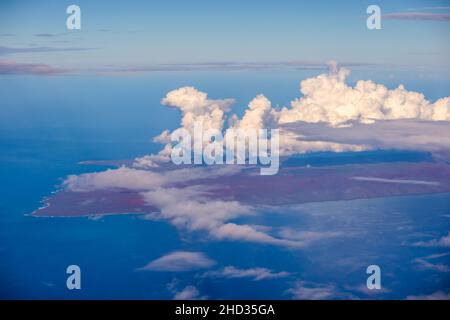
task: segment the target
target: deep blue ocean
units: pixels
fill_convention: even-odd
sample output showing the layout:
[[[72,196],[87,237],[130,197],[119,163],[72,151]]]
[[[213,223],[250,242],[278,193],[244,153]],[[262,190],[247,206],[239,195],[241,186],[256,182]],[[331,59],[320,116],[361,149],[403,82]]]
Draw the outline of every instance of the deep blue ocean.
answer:
[[[152,143],[151,138],[164,130],[178,127],[179,117],[176,111],[160,105],[160,100],[168,91],[190,84],[216,98],[236,98],[235,110],[239,115],[256,94],[263,93],[276,105],[282,106],[299,96],[298,85],[300,80],[320,73],[319,71],[291,71],[157,73],[127,77],[65,76],[43,77],[21,76],[0,76],[0,298],[29,299],[171,299],[174,294],[169,283],[180,289],[188,285],[195,285],[203,296],[220,299],[233,298],[278,299],[291,298],[289,290],[298,280],[333,285],[337,291],[344,292],[354,298],[373,298],[402,299],[408,296],[450,291],[450,273],[417,267],[417,258],[449,252],[448,248],[409,246],[411,237],[424,234],[442,237],[450,230],[450,194],[443,194],[306,204],[261,214],[247,219],[254,224],[277,226],[289,225],[304,231],[312,230],[319,231],[336,230],[351,233],[356,237],[332,239],[297,250],[250,243],[208,240],[183,234],[166,222],[145,220],[136,215],[108,216],[98,220],[86,218],[37,218],[28,215],[41,205],[41,199],[53,193],[66,175],[104,169],[98,166],[79,165],[79,161],[129,159],[156,151],[161,147]],[[249,279],[210,279],[197,277],[195,272],[142,272],[137,269],[169,252],[178,250],[203,252],[223,266],[231,265],[242,268],[262,267],[291,273],[291,277],[261,281]],[[395,79],[383,71],[356,70],[350,80],[370,78],[391,88],[403,82],[407,89],[421,91],[431,100],[449,95],[450,81],[441,78],[420,80],[413,74],[399,73]],[[383,269],[382,285],[387,289],[372,297],[360,291],[366,280],[365,266],[378,263]],[[66,289],[66,266],[78,264],[82,271],[82,290]],[[426,155],[393,153],[384,155],[392,160],[428,161]],[[450,256],[442,256],[436,263],[449,265]],[[319,156],[316,161],[333,164]],[[384,158],[381,152],[375,159]]]

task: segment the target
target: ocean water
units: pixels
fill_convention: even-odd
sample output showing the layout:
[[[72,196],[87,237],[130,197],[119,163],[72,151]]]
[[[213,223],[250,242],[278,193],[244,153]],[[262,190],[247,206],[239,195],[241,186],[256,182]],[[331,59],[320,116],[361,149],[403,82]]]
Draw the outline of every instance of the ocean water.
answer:
[[[136,215],[108,216],[98,220],[86,218],[38,218],[28,215],[41,205],[41,200],[55,190],[66,175],[105,169],[104,167],[80,165],[79,161],[128,159],[159,150],[150,140],[164,129],[177,127],[179,120],[178,112],[158,104],[166,92],[184,85],[193,85],[217,98],[235,97],[237,101],[236,112],[241,113],[247,103],[258,93],[264,93],[277,104],[283,105],[298,96],[298,80],[318,73],[311,71],[294,72],[228,73],[174,73],[132,77],[38,77],[16,76],[0,77],[0,178],[0,298],[37,299],[57,298],[64,299],[171,299],[175,292],[193,284],[204,297],[221,299],[230,298],[280,299],[292,297],[292,290],[300,281],[329,287],[336,291],[336,297],[401,299],[411,296],[450,290],[450,273],[423,267],[417,259],[438,254],[443,256],[432,262],[446,266],[450,264],[447,248],[411,246],[415,241],[441,238],[450,230],[450,194],[441,194],[305,204],[263,212],[242,222],[275,227],[290,226],[300,231],[347,233],[346,237],[324,239],[297,250],[258,244],[211,240],[201,234],[185,234],[164,221],[145,220]],[[201,271],[181,273],[137,271],[140,267],[163,255],[176,250],[201,251],[217,262],[217,268],[230,265],[241,268],[263,267],[291,273],[288,277],[261,281],[201,277]],[[383,290],[375,295],[362,291],[367,275],[364,270],[368,264],[381,265]],[[403,82],[412,88],[420,88],[432,99],[448,95],[445,84],[421,83],[404,76]],[[371,162],[386,159],[416,161],[429,160],[425,154],[387,152],[371,155]],[[78,264],[82,271],[82,290],[66,289],[66,266]],[[332,159],[318,155],[304,158],[298,161],[317,161],[325,165],[334,164]],[[338,162],[355,160],[341,157]],[[392,83],[387,76],[378,78]]]

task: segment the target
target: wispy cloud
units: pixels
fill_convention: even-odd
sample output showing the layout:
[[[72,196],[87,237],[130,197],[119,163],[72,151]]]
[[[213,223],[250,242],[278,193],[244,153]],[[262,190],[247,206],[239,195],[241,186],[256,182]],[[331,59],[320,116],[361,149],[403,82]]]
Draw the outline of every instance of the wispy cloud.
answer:
[[[58,34],[44,33],[39,33],[37,34],[36,34],[33,36],[46,38],[49,37],[56,37],[57,35]]]
[[[55,52],[63,52],[80,51],[84,51],[93,50],[96,48],[80,47],[73,47],[61,48],[44,46],[30,47],[20,47],[22,48],[14,47],[10,47],[0,46],[0,55],[14,54],[25,53],[32,53]]]
[[[424,10],[437,11],[446,10],[450,10],[450,6],[427,6],[429,7],[412,8],[406,9],[409,11],[420,11]]]
[[[210,271],[203,274],[201,277],[224,278],[230,279],[243,278],[251,278],[255,281],[265,280],[270,279],[276,279],[286,277],[290,275],[290,273],[284,271],[278,272],[265,268],[258,267],[254,268],[244,269],[240,269],[233,266],[227,266],[222,269],[214,271]]]
[[[435,13],[423,12],[399,12],[395,13],[391,13],[384,15],[383,16],[384,19],[393,20],[408,20],[431,21],[450,21],[450,14]]]
[[[38,33],[34,34],[35,37],[46,38],[51,38],[55,37],[64,36],[70,35],[70,32],[55,33],[47,32],[40,32],[42,33]]]
[[[421,241],[414,244],[415,246],[426,247],[450,247],[450,232],[448,232],[448,234],[439,239],[434,239],[430,241]]]
[[[106,66],[92,71],[109,74],[129,74],[168,71],[200,71],[221,70],[232,71],[255,70],[276,69],[285,68],[297,70],[327,70],[327,63],[318,61],[271,61],[255,62],[223,61],[218,61],[216,62],[184,63],[163,64],[151,65],[125,66]],[[356,62],[348,62],[346,63],[342,63],[341,65],[350,67],[367,66],[371,64]]]
[[[12,61],[0,61],[0,75],[26,75],[24,74],[32,75],[53,75],[62,74],[70,71],[67,69],[55,67],[46,64],[34,63],[19,63]]]
[[[438,182],[428,181],[404,179],[389,179],[373,177],[361,177],[357,176],[355,177],[351,177],[350,179],[354,180],[363,181],[374,182],[387,183],[408,184],[435,185],[439,185],[440,183]]]
[[[450,253],[444,253],[440,254],[435,254],[424,257],[413,259],[413,263],[417,264],[420,269],[426,269],[435,271],[440,272],[450,272],[450,268],[449,266],[442,263],[436,262],[435,261],[448,256]]]

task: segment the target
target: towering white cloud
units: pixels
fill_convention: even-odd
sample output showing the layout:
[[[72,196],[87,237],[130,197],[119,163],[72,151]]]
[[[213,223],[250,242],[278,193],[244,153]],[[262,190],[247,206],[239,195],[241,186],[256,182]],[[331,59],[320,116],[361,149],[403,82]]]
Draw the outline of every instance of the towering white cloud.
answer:
[[[266,129],[273,126],[273,118],[271,102],[263,95],[259,94],[249,103],[248,108],[245,112],[244,117],[240,120],[236,118],[234,120],[234,127],[241,129]]]
[[[278,113],[279,124],[299,121],[312,122],[324,122],[334,126],[341,126],[350,121],[356,121],[364,123],[372,123],[377,120],[388,119],[418,119],[438,121],[439,120],[450,121],[450,96],[432,103],[425,99],[424,95],[420,93],[406,90],[404,86],[400,84],[395,90],[390,90],[382,84],[377,84],[370,80],[359,80],[354,87],[350,86],[345,82],[350,72],[344,68],[337,68],[336,64],[331,64],[330,73],[303,80],[300,84],[300,90],[303,96],[291,102],[291,108],[284,108]]]
[[[331,61],[329,73],[323,74],[301,81],[300,86],[301,97],[292,101],[289,107],[278,109],[273,108],[271,102],[262,94],[257,95],[249,104],[241,120],[236,115],[230,116],[229,123],[230,128],[243,129],[280,128],[280,155],[289,155],[300,153],[318,151],[359,151],[370,149],[375,146],[369,144],[340,141],[331,141],[327,136],[325,140],[312,140],[304,136],[297,130],[290,130],[284,125],[298,122],[319,123],[329,127],[339,128],[353,126],[357,124],[372,124],[381,120],[399,120],[410,119],[432,121],[450,121],[450,97],[442,98],[433,103],[427,100],[422,93],[406,90],[403,84],[392,90],[381,84],[377,84],[370,80],[359,80],[353,88],[346,82],[350,71],[344,68],[339,68],[336,62]],[[169,92],[162,100],[162,104],[179,109],[182,115],[181,126],[191,132],[195,123],[202,123],[204,131],[211,129],[223,130],[227,113],[234,101],[233,99],[209,99],[207,94],[192,87],[184,87]],[[161,162],[169,161],[172,148],[170,141],[170,132],[165,130],[153,140],[166,145],[157,155],[151,155],[136,159],[135,166],[142,168],[150,168],[156,166]]]
[[[181,126],[190,131],[191,131],[195,122],[202,122],[204,130],[213,129],[222,130],[223,128],[225,112],[229,111],[231,106],[234,102],[234,99],[217,99],[219,100],[208,99],[208,95],[205,93],[200,91],[193,87],[184,87],[171,91],[162,99],[161,104],[179,109],[182,114]]]
[[[225,119],[225,114],[229,111],[231,106],[234,102],[234,99],[209,99],[207,93],[202,92],[193,87],[187,86],[171,91],[161,100],[161,104],[180,110],[182,115],[180,124],[182,128],[187,129],[192,135],[195,123],[202,125],[203,131],[210,130],[215,130],[222,131]],[[164,148],[157,154],[148,155],[135,159],[134,166],[140,168],[149,168],[158,166],[158,163],[169,161],[172,148],[170,141],[170,131],[164,130],[161,134],[153,139],[156,142],[165,144]]]

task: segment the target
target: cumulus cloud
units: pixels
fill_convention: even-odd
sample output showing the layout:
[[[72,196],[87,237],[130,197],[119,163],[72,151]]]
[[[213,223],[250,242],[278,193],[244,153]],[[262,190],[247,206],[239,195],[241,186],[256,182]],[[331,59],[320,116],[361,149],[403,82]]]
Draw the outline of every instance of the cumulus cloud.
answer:
[[[314,283],[310,283],[303,281],[297,281],[292,289],[288,289],[290,290],[286,291],[292,295],[293,299],[302,300],[318,300],[331,299],[337,296],[338,293],[334,285],[330,285],[318,284]]]
[[[185,288],[178,292],[176,292],[173,299],[176,300],[196,300],[200,298],[200,294],[197,288],[193,286],[189,285],[191,286],[186,286]]]
[[[263,94],[258,95],[249,103],[248,108],[240,121],[236,116],[232,119],[234,127],[238,129],[266,129],[272,127],[273,116],[271,113],[273,110],[270,102]]]
[[[229,111],[231,106],[234,102],[234,99],[209,99],[207,93],[200,91],[193,87],[183,87],[178,89],[170,91],[161,101],[162,104],[177,109],[181,112],[181,127],[187,130],[195,138],[193,134],[195,124],[201,124],[203,132],[209,130],[222,131],[225,119],[225,113]],[[165,143],[165,147],[156,155],[152,154],[135,160],[135,166],[143,168],[155,167],[159,163],[169,161],[169,157],[173,146],[170,142],[170,131],[164,130],[160,135],[154,138],[154,142]]]
[[[166,129],[158,136],[154,137],[154,142],[163,143],[167,143],[162,150],[157,153],[158,154],[144,155],[145,156],[135,158],[132,166],[136,168],[147,169],[152,168],[159,167],[159,165],[163,163],[167,163],[170,161],[170,157],[172,146],[169,142],[170,142],[170,135]]]
[[[377,84],[369,80],[359,80],[354,87],[347,84],[346,80],[350,72],[344,68],[338,68],[334,62],[330,66],[330,73],[303,80],[300,84],[300,90],[303,96],[291,102],[291,108],[283,108],[278,114],[279,124],[301,121],[314,123],[323,122],[333,126],[341,126],[351,122],[372,123],[377,120],[390,119],[406,119],[441,120],[450,121],[450,97],[440,99],[434,103],[430,103],[421,93],[406,90],[403,85],[399,85],[396,89],[390,90],[381,84]]]
[[[360,151],[378,147],[408,147],[413,148],[420,145],[430,149],[444,147],[448,149],[450,144],[449,135],[442,135],[436,140],[436,129],[449,131],[450,111],[450,97],[445,97],[433,102],[428,101],[422,93],[409,91],[402,85],[390,90],[385,86],[369,80],[359,80],[354,87],[346,83],[350,70],[338,67],[337,63],[332,61],[329,65],[330,72],[300,81],[301,97],[292,101],[290,107],[274,108],[270,100],[262,94],[257,95],[249,104],[241,119],[234,114],[228,119],[229,128],[252,130],[263,128],[280,128],[280,155],[287,156],[299,153],[322,151],[342,152],[347,151]],[[182,115],[181,127],[192,133],[194,123],[202,123],[204,131],[211,129],[223,131],[227,113],[234,101],[233,99],[210,99],[207,94],[192,87],[184,87],[169,92],[162,100],[162,104],[179,109]],[[170,140],[170,131],[165,130],[153,140],[166,145],[158,155],[151,155],[136,159],[135,165],[139,167],[155,167],[159,162],[168,162],[172,147]],[[307,127],[317,123],[316,135],[307,134],[315,127]],[[330,128],[343,128],[348,130],[334,131]],[[328,135],[317,131],[324,129]],[[340,136],[334,137],[335,131]]]
[[[261,268],[259,267],[255,268],[243,269],[237,268],[233,266],[227,266],[222,269],[214,271],[209,271],[203,274],[202,277],[223,278],[233,279],[240,278],[251,278],[255,281],[283,278],[288,276],[291,274],[284,271],[276,272],[266,268]]]
[[[168,130],[164,130],[161,134],[153,138],[153,142],[164,144],[166,144],[170,142],[170,131]]]
[[[420,93],[408,91],[402,86],[392,90],[371,81],[360,81],[353,87],[346,83],[349,71],[331,62],[329,73],[303,80],[300,85],[302,97],[292,101],[290,108],[274,109],[271,101],[261,94],[252,99],[242,117],[232,116],[228,127],[240,129],[280,128],[280,155],[287,155],[315,151],[359,151],[374,148],[405,148],[425,150],[450,150],[449,132],[450,108],[450,96],[431,103]],[[239,224],[232,220],[256,213],[254,208],[229,198],[219,199],[205,180],[212,177],[229,176],[237,173],[242,169],[238,166],[190,167],[175,169],[170,165],[158,168],[162,163],[169,162],[172,148],[169,130],[165,130],[153,141],[164,144],[164,148],[156,155],[147,155],[136,159],[131,167],[123,167],[100,172],[69,176],[63,183],[67,191],[86,192],[105,189],[125,189],[138,193],[145,202],[159,211],[145,216],[149,219],[165,219],[181,230],[206,232],[212,239],[246,241],[296,248],[303,247],[312,241],[338,235],[313,233],[296,234],[285,231],[276,235],[251,225]],[[168,92],[160,103],[178,109],[181,114],[180,127],[192,132],[195,123],[201,123],[204,129],[222,130],[234,99],[211,99],[208,94],[193,87],[184,87]],[[366,177],[354,177],[377,182],[426,184],[434,182],[424,181],[404,181]]]
[[[149,263],[145,266],[138,269],[138,270],[143,271],[152,271],[175,272],[184,272],[207,268],[213,266],[216,262],[208,257],[204,254],[200,252],[176,251],[163,256]]]
[[[202,122],[204,130],[213,129],[222,130],[224,121],[225,112],[228,112],[231,106],[234,102],[234,99],[209,99],[207,93],[202,92],[193,87],[184,87],[169,92],[164,99],[160,102],[165,105],[179,109],[182,114],[181,124],[183,128],[192,131],[195,122]]]

